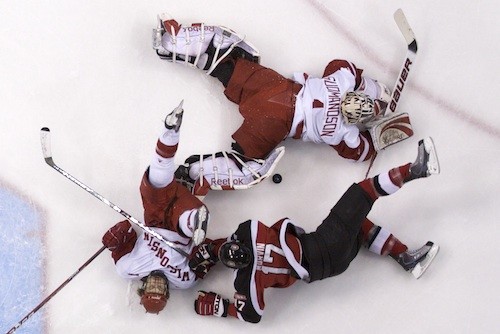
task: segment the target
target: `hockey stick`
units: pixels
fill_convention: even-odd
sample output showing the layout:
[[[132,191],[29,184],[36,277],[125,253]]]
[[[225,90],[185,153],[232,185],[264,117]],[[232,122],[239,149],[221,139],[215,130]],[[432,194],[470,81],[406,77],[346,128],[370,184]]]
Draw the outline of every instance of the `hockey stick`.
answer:
[[[394,14],[394,19],[407,43],[407,52],[405,60],[402,66],[391,95],[391,100],[388,106],[389,110],[393,113],[395,112],[404,87],[417,53],[417,43],[415,35],[410,26],[402,10],[398,9]]]
[[[393,15],[395,21],[407,44],[407,53],[392,92],[390,101],[387,108],[391,113],[395,113],[409,74],[416,56],[418,47],[415,35],[410,26],[406,18],[402,9],[398,9]],[[377,154],[374,154],[371,159],[369,166],[365,175],[365,178],[367,178]]]
[[[23,318],[14,326],[5,334],[12,334],[30,318],[40,309],[53,297],[63,288],[78,274],[88,265],[99,255],[107,248],[103,246],[93,255],[80,267],[70,276],[57,288],[48,296],[40,303],[34,308]]]
[[[45,127],[41,129],[40,137],[43,155],[47,164],[68,179],[111,208],[123,216],[132,223],[136,225],[145,231],[158,239],[180,254],[186,257],[190,256],[183,250],[179,248],[172,242],[164,239],[161,235],[150,228],[114,204],[91,188],[89,187],[61,168],[55,163],[52,157],[50,136],[50,132],[49,128]]]

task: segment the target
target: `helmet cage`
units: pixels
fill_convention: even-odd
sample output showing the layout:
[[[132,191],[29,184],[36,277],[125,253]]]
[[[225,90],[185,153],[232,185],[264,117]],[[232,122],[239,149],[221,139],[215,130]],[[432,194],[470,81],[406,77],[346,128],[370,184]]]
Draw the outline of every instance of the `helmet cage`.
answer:
[[[342,100],[341,105],[341,112],[345,123],[352,125],[353,124],[362,123],[372,118],[374,114],[374,104],[372,99],[367,95],[363,93],[351,91],[346,94]]]
[[[153,313],[157,314],[164,309],[166,305],[169,298],[169,290],[168,281],[165,275],[160,271],[152,271],[147,277],[143,279],[143,283],[142,287],[137,291],[141,297],[140,303],[145,309],[147,313]]]

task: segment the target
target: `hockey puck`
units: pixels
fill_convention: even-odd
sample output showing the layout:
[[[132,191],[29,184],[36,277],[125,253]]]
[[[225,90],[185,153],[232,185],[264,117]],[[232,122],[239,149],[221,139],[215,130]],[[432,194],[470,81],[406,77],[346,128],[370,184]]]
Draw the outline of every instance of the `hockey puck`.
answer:
[[[279,174],[274,174],[272,178],[273,182],[276,184],[278,184],[282,182],[282,176]]]

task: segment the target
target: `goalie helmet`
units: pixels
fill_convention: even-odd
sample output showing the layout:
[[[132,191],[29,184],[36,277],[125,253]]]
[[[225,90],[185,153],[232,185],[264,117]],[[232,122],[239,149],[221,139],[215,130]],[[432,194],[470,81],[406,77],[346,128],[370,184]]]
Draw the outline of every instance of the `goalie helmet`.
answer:
[[[344,121],[348,124],[354,124],[361,123],[368,120],[373,117],[374,111],[374,102],[367,94],[351,91],[346,94],[342,100],[341,105],[341,112],[343,116]]]
[[[247,266],[251,263],[252,259],[252,252],[249,247],[237,240],[232,240],[225,243],[220,247],[219,254],[219,258],[224,265],[231,268],[235,269],[239,269],[243,268]]]
[[[147,313],[153,313],[157,314],[164,309],[167,303],[169,296],[169,290],[168,281],[165,275],[161,271],[157,270],[150,273],[147,277],[143,279],[143,283],[142,287],[138,291],[138,293],[141,297],[140,302],[143,306]]]

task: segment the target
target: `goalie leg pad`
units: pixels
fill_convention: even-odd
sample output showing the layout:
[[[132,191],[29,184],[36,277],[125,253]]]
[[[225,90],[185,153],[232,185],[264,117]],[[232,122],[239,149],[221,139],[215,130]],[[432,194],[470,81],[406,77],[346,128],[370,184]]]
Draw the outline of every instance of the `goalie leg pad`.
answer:
[[[221,152],[210,155],[189,157],[186,161],[188,174],[186,176],[191,180],[192,188],[192,192],[196,195],[205,195],[208,187],[213,190],[224,190],[247,189],[262,181],[271,175],[279,161],[284,154],[284,147],[278,147],[265,159],[249,159],[235,152]]]
[[[153,47],[161,58],[173,62],[180,62],[192,67],[200,68],[210,74],[224,58],[225,58],[236,48],[241,50],[251,58],[258,62],[260,58],[260,54],[254,46],[244,40],[245,36],[239,34],[224,26],[218,26],[206,25],[202,23],[193,24],[189,26],[180,25],[175,20],[161,16],[158,17],[158,25],[156,29],[153,29]]]

